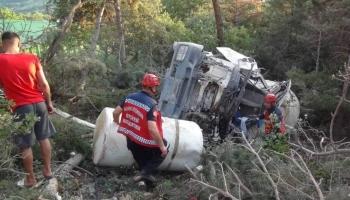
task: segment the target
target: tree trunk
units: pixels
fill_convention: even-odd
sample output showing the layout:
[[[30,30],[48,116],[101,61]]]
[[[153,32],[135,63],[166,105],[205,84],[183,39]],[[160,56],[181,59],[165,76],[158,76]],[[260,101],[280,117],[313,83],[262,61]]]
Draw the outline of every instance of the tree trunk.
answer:
[[[223,26],[223,22],[220,8],[219,4],[219,0],[212,0],[214,12],[216,23],[217,36],[218,42],[218,46],[223,46],[224,44],[224,37]]]
[[[116,16],[117,34],[117,38],[119,39],[119,43],[118,58],[119,66],[121,69],[123,65],[125,60],[125,44],[124,29],[123,25],[122,16],[120,5],[120,0],[114,0],[114,4]]]
[[[50,63],[55,54],[58,52],[60,45],[62,42],[66,34],[69,30],[72,24],[75,13],[77,9],[82,7],[83,3],[79,0],[72,8],[68,16],[67,16],[62,24],[62,27],[60,31],[56,37],[54,39],[49,48],[45,57],[44,62],[46,64]]]
[[[100,33],[101,25],[103,16],[105,9],[105,2],[103,2],[99,11],[96,17],[95,29],[91,39],[91,45],[89,50],[89,54],[93,57],[95,57],[95,52],[96,48]]]
[[[82,125],[91,129],[95,129],[95,124],[93,124],[84,120],[77,118],[73,116],[68,113],[64,112],[57,108],[55,110],[55,114],[56,114],[63,118],[70,120],[72,120],[72,122]]]
[[[316,62],[315,71],[318,72],[319,72],[320,55],[321,46],[322,42],[322,29],[320,29],[319,32],[318,42],[317,49],[317,55]]]

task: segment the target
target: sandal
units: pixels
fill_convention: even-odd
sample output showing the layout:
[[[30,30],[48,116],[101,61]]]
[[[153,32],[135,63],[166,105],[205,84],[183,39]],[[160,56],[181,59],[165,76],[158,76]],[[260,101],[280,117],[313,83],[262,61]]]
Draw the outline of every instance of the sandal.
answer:
[[[31,185],[25,185],[25,179],[24,178],[20,180],[15,184],[19,187],[22,188],[31,188],[36,187],[34,186],[38,183],[35,183]]]

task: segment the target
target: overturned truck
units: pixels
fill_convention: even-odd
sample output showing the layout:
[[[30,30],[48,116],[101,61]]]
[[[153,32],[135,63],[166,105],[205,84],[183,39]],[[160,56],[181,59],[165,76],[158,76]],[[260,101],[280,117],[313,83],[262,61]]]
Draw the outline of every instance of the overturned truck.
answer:
[[[191,120],[197,122],[202,128],[207,140],[216,140],[225,138],[233,129],[233,121],[236,116],[254,119],[262,112],[264,96],[268,92],[272,92],[277,95],[278,100],[277,104],[282,110],[288,126],[293,127],[297,122],[300,110],[299,102],[296,96],[290,89],[291,85],[291,81],[286,81],[278,82],[265,80],[261,73],[256,61],[252,58],[243,55],[227,47],[217,47],[217,53],[215,54],[203,50],[203,46],[198,44],[182,42],[177,42],[173,44],[173,55],[170,66],[167,70],[159,102],[159,106],[163,115],[167,117]]]

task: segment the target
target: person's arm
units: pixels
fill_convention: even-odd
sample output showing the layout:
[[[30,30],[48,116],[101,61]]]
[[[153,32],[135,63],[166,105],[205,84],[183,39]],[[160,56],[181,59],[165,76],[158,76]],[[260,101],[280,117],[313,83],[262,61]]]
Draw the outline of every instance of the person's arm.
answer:
[[[118,125],[120,124],[120,116],[123,111],[122,107],[118,105],[115,109],[113,113],[113,118],[114,122]]]
[[[118,126],[120,123],[120,115],[122,114],[124,105],[126,98],[127,97],[125,97],[121,99],[116,106],[116,107],[113,113],[113,120]]]
[[[41,67],[37,72],[37,76],[38,84],[40,90],[43,94],[46,101],[49,113],[53,113],[54,109],[53,104],[51,98],[51,92],[50,87],[47,80],[43,70]]]
[[[164,144],[163,139],[160,134],[157,127],[156,121],[153,121],[149,120],[148,123],[148,128],[150,133],[152,137],[156,142],[159,145],[160,151],[163,153],[161,154],[164,158],[167,155],[168,151],[165,145]]]

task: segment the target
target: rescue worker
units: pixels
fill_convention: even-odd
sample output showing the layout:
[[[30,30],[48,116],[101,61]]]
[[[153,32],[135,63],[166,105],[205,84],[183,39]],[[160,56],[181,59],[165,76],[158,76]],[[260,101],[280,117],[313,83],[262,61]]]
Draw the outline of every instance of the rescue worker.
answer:
[[[263,131],[265,135],[273,134],[277,134],[284,135],[286,131],[285,124],[281,110],[276,106],[276,102],[277,100],[276,95],[272,93],[269,93],[265,96],[264,101],[264,112],[260,117],[261,120],[263,120]]]
[[[134,182],[147,183],[151,184],[155,181],[154,174],[157,168],[165,158],[168,152],[166,145],[167,144],[163,137],[161,114],[157,107],[157,101],[153,98],[157,93],[157,88],[160,84],[160,80],[155,74],[146,73],[143,78],[142,83],[142,91],[130,94],[121,101],[115,109],[113,114],[114,120],[119,126],[118,132],[126,136],[127,138],[127,145],[140,169],[140,175],[134,177]]]
[[[13,32],[4,32],[2,35],[2,50],[5,52],[0,54],[0,86],[3,90],[6,98],[13,103],[12,108],[13,113],[17,116],[16,120],[20,121],[24,120],[27,114],[34,113],[39,119],[34,125],[32,133],[24,134],[15,134],[14,139],[17,146],[19,147],[24,169],[26,176],[24,180],[18,182],[18,186],[24,186],[29,187],[34,186],[37,182],[33,169],[33,155],[31,147],[34,143],[32,136],[34,133],[38,142],[39,140],[41,156],[43,160],[43,168],[42,172],[44,177],[48,179],[52,178],[51,165],[51,147],[49,139],[55,132],[55,130],[47,115],[53,112],[54,108],[51,99],[51,94],[49,85],[44,74],[43,69],[37,56],[30,54],[20,52],[20,39],[19,35]]]

